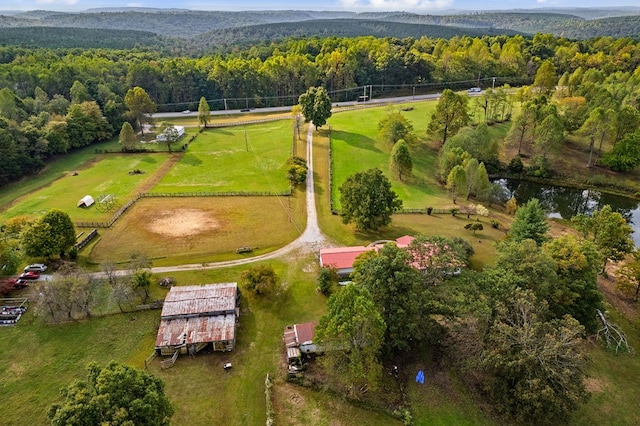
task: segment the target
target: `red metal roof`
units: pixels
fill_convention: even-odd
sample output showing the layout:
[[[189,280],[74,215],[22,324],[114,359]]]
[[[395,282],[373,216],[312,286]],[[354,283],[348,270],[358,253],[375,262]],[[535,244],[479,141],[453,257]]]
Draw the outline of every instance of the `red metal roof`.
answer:
[[[396,239],[397,246],[401,248],[407,247],[415,238],[412,236],[405,235]]]
[[[317,321],[307,322],[308,323],[296,324],[294,326],[295,334],[299,345],[305,343],[312,342],[315,336],[315,328],[318,323]]]
[[[322,249],[320,251],[320,262],[322,267],[334,267],[338,269],[351,268],[359,255],[365,252],[376,249],[373,247],[356,246],[354,247],[345,247]]]

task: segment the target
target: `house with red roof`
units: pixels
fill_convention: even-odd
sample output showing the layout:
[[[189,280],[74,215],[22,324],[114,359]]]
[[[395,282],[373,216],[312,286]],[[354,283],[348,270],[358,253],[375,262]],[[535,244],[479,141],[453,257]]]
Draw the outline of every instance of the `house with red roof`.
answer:
[[[340,277],[348,277],[354,270],[353,266],[357,257],[363,253],[373,250],[377,250],[387,243],[392,242],[401,248],[407,247],[415,238],[411,236],[405,236],[392,240],[387,240],[375,242],[367,246],[356,246],[320,249],[320,267],[334,267]]]

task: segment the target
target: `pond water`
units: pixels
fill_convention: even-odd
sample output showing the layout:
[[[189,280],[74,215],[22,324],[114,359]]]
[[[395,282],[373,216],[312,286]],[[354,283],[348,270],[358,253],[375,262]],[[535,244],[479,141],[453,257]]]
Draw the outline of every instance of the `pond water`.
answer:
[[[621,213],[629,223],[634,231],[632,236],[636,246],[640,248],[640,201],[621,196],[613,195],[590,189],[582,189],[562,187],[512,179],[499,179],[494,181],[502,186],[510,196],[514,195],[519,206],[532,198],[537,198],[546,209],[549,217],[568,219],[580,213],[589,214],[609,204],[612,209]]]

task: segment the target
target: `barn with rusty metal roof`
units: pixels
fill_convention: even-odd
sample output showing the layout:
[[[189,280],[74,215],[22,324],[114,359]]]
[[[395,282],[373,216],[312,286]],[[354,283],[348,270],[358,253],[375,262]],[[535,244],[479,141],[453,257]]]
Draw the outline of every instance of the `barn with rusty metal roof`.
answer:
[[[157,336],[155,349],[158,355],[173,355],[177,352],[192,355],[205,348],[217,351],[229,351],[234,348],[236,337],[236,324],[239,313],[239,295],[237,283],[223,283],[199,285],[172,287],[165,299],[161,315],[161,321]]]

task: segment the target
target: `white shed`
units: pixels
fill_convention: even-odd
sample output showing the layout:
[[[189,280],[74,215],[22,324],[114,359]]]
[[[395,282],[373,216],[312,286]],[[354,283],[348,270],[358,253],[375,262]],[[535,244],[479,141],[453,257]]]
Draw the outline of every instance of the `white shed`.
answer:
[[[87,207],[91,206],[95,202],[92,196],[88,195],[87,195],[78,201],[77,206],[78,207]]]

